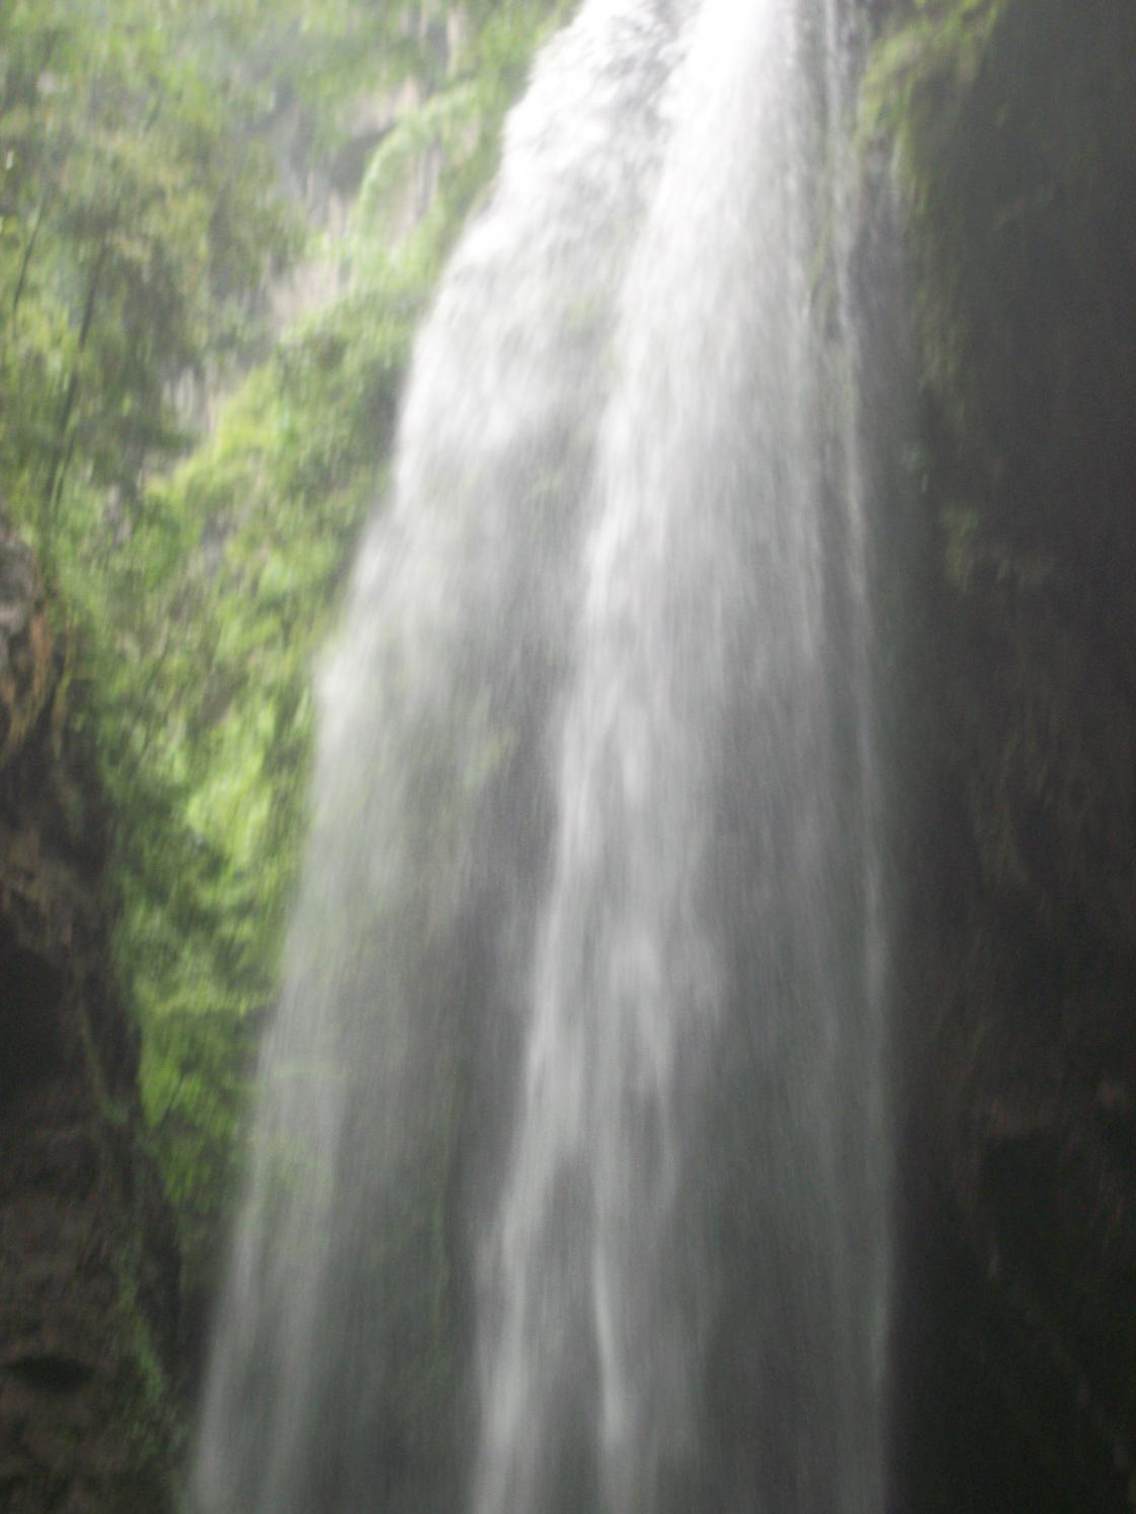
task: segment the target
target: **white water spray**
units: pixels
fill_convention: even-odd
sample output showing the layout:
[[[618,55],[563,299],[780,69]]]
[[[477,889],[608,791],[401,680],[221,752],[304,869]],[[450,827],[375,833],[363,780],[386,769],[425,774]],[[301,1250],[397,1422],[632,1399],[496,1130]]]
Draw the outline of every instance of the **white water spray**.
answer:
[[[882,967],[864,469],[857,433],[850,224],[840,140],[850,58],[834,0],[590,0],[539,62],[528,97],[511,118],[497,193],[458,251],[419,345],[400,435],[395,497],[364,542],[345,633],[325,677],[313,838],[289,954],[288,989],[264,1056],[253,1170],[204,1411],[194,1490],[208,1514],[417,1514],[462,1502],[475,1514],[881,1514],[883,1503],[882,1335],[887,1273]]]

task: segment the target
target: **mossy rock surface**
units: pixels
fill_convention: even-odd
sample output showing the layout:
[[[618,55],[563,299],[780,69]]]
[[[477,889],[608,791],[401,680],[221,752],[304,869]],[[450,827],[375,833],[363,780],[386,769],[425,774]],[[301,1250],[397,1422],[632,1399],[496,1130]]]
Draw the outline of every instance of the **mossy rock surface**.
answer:
[[[64,651],[52,634],[34,559],[16,541],[0,539],[0,657],[7,738],[0,768],[0,1148],[0,1503],[7,1514],[159,1514],[167,1507],[175,1425],[169,1379],[176,1328],[177,1259],[171,1223],[155,1171],[142,1146],[135,1035],[110,987],[106,921],[100,897],[104,839],[91,765],[73,737]]]
[[[909,1440],[901,1479],[913,1508],[1117,1512],[1136,1505],[1136,840],[1136,510],[1136,153],[1136,7],[1107,0],[925,0],[896,5],[865,85],[865,123],[892,146],[906,207],[922,382],[921,481],[928,566],[915,628],[918,838],[910,847],[910,877],[920,892],[901,975],[908,1057],[906,1199],[909,1209],[902,1333],[911,1395],[899,1412]]]

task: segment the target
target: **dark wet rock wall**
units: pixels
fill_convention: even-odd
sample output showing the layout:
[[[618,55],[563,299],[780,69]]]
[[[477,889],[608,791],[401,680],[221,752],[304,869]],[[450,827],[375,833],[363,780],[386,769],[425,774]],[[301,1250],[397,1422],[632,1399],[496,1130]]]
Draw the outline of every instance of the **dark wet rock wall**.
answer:
[[[900,1276],[899,1508],[933,1511],[1120,1511],[1136,1504],[1136,633],[1136,9],[1110,0],[942,0],[894,6],[867,85],[868,115],[895,151],[906,214],[921,376],[919,441],[910,461],[907,495],[920,512],[923,546],[908,599],[913,667],[905,737],[913,822],[899,872],[906,908],[898,1018],[906,1080],[903,1140],[905,1256]]]
[[[66,648],[52,630],[37,567],[26,546],[0,533],[0,1214],[0,1506],[9,1514],[158,1514],[165,1507],[173,1427],[168,1385],[176,1317],[176,1259],[169,1216],[140,1137],[136,1038],[113,991],[108,964],[106,911],[100,888],[107,839],[92,768],[82,752],[80,698],[70,681]]]

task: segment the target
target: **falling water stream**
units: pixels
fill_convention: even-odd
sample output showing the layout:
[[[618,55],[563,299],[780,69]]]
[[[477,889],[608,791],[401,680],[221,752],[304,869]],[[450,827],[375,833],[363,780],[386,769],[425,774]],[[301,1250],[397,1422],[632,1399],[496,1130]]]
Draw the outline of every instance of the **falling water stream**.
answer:
[[[538,60],[528,95],[510,117],[498,185],[456,253],[418,344],[402,420],[393,493],[364,539],[344,630],[324,671],[312,831],[279,1011],[264,1051],[251,1166],[202,1414],[193,1497],[211,1514],[883,1514],[888,1165],[883,1081],[885,944],[880,886],[864,453],[856,404],[859,337],[851,268],[855,231],[845,139],[856,46],[849,0],[588,0]]]

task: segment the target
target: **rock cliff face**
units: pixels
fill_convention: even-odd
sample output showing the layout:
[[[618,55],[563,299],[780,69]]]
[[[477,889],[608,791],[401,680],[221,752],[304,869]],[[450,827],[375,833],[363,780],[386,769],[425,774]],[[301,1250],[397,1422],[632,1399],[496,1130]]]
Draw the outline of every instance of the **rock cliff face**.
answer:
[[[869,90],[894,136],[907,195],[923,380],[923,444],[910,481],[925,506],[928,538],[914,609],[916,656],[907,765],[916,778],[913,836],[901,869],[908,901],[900,1017],[907,1043],[907,1252],[901,1280],[904,1402],[898,1408],[902,1509],[1085,1514],[1136,1507],[1136,606],[1136,8],[1110,0],[929,0],[892,7],[905,24],[880,50]]]
[[[28,549],[0,530],[0,1506],[9,1514],[157,1514],[165,1506],[171,1429],[165,1376],[175,1319],[176,1260],[170,1224],[151,1164],[139,1144],[135,1043],[109,982],[106,923],[98,890],[105,845],[90,771],[82,756],[61,647],[49,627],[38,570]]]

